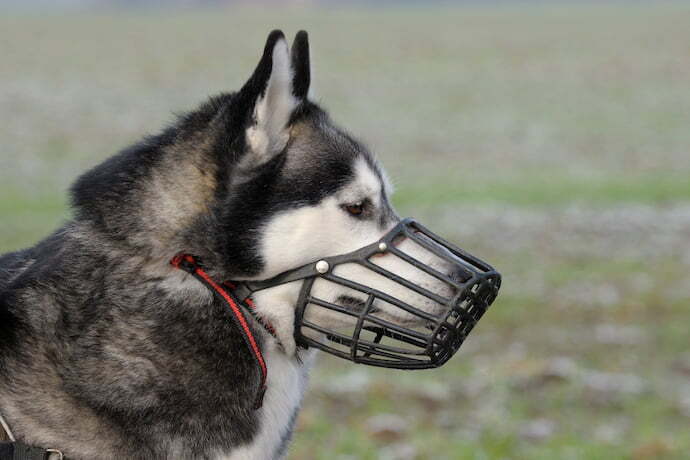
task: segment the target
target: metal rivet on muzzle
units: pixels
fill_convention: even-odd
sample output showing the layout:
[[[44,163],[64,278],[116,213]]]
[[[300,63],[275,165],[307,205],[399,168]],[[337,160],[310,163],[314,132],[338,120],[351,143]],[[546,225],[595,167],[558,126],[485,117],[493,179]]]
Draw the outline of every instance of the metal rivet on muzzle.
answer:
[[[319,273],[323,274],[327,273],[330,268],[330,267],[329,263],[324,260],[319,260],[315,265],[316,271]]]
[[[380,242],[378,246],[379,251],[381,251],[382,252],[387,250],[387,244],[384,242]]]

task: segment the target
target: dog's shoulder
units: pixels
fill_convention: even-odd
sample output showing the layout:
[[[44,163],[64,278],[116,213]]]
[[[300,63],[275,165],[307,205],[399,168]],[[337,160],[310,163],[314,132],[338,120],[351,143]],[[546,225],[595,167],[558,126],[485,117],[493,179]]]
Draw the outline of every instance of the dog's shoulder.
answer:
[[[5,351],[16,347],[17,343],[17,331],[20,324],[20,320],[15,309],[12,304],[13,303],[8,287],[16,277],[24,271],[31,260],[30,255],[30,250],[23,250],[5,254],[0,257],[0,362]]]
[[[0,355],[10,352],[17,352],[18,338],[31,321],[27,316],[26,299],[31,298],[31,291],[42,285],[46,284],[52,277],[56,279],[60,264],[56,262],[62,251],[64,233],[62,228],[33,247],[19,250],[0,255]]]
[[[24,249],[0,255],[0,292],[2,292],[12,281],[17,275],[22,273],[32,261],[31,253],[32,249]]]

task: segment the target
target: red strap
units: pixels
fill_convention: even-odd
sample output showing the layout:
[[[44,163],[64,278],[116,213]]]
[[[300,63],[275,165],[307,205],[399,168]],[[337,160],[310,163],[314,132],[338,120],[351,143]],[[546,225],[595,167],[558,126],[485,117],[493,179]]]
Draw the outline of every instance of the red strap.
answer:
[[[260,317],[255,313],[256,306],[251,298],[247,298],[242,301],[250,308],[248,310],[252,315],[272,336],[277,339],[276,331],[272,324],[268,321]],[[232,290],[236,290],[236,285],[230,281],[224,281],[223,284]]]
[[[193,275],[211,289],[223,300],[227,303],[231,310],[237,323],[240,327],[245,341],[249,346],[261,370],[261,377],[260,388],[254,408],[257,409],[261,407],[266,389],[267,371],[267,367],[261,351],[242,311],[235,300],[199,266],[196,260],[193,256],[186,254],[178,254],[171,260],[171,264],[175,267],[186,271]],[[249,304],[253,307],[253,303]]]

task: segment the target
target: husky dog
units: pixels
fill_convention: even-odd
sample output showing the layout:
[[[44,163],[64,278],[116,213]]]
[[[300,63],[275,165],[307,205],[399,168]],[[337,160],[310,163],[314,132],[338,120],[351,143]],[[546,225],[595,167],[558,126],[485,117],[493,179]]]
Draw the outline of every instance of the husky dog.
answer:
[[[60,449],[68,459],[188,459],[271,459],[284,457],[304,392],[314,351],[301,349],[295,344],[294,323],[299,281],[254,293],[257,317],[270,323],[276,334],[271,335],[251,316],[248,324],[265,357],[269,372],[263,407],[253,409],[258,374],[253,355],[247,352],[243,335],[229,318],[228,309],[198,280],[168,263],[181,250],[198,256],[211,278],[219,280],[264,280],[320,258],[346,253],[376,241],[400,221],[388,200],[392,189],[380,165],[365,147],[333,123],[325,111],[310,99],[310,59],[306,32],[299,31],[290,50],[281,31],[273,31],[253,75],[239,91],[215,96],[162,132],[125,149],[80,177],[71,188],[73,219],[36,246],[0,256],[0,413],[17,439],[29,445]],[[424,286],[444,290],[437,279],[383,254],[376,263]],[[313,288],[323,297],[360,309],[367,298],[353,290],[324,283]],[[398,289],[387,279],[355,268],[343,268],[351,279],[382,289]],[[411,290],[398,295],[430,312],[439,307]],[[413,319],[382,304],[377,307],[388,321],[404,325]],[[441,257],[419,254],[420,260],[447,274],[451,267]],[[313,313],[308,319],[324,323],[344,321],[327,313]]]

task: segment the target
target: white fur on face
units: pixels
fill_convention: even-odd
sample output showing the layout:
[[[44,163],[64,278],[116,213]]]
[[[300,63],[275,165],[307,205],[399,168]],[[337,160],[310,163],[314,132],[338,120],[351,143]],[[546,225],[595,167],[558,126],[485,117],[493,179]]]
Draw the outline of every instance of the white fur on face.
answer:
[[[254,155],[255,162],[259,164],[268,160],[275,154],[281,151],[285,146],[289,138],[289,133],[286,128],[291,115],[298,104],[297,99],[293,96],[292,89],[293,72],[291,66],[287,42],[282,39],[277,41],[272,53],[272,71],[264,94],[258,100],[255,106],[254,116],[255,124],[246,130],[246,135],[249,146]]]
[[[286,271],[323,258],[348,253],[376,242],[398,222],[392,220],[381,227],[379,219],[357,219],[342,210],[342,205],[369,199],[377,209],[382,205],[384,188],[390,186],[381,180],[364,159],[359,158],[354,165],[355,179],[335,194],[324,199],[319,204],[286,211],[274,216],[264,228],[261,249],[265,265],[264,271],[253,279],[267,279]],[[273,324],[286,353],[290,355],[295,352],[294,331],[294,311],[302,282],[295,282],[256,292],[254,296],[257,314]],[[425,311],[436,312],[439,306],[435,302],[357,264],[342,264],[333,269],[336,275],[385,292]],[[391,254],[373,258],[372,262],[400,276],[441,295],[450,295],[449,287],[435,278]],[[312,295],[335,304],[342,295],[365,301],[366,295],[343,286],[318,278],[312,288]],[[447,262],[425,250],[412,241],[405,239],[396,246],[411,256],[443,273],[448,271]],[[320,309],[307,309],[306,319],[327,328],[349,325],[350,317]],[[417,318],[392,305],[377,300],[376,306],[385,318],[401,324],[408,323]]]
[[[282,212],[273,217],[264,228],[261,251],[266,264],[262,272],[254,279],[266,279],[285,271],[325,257],[347,253],[374,242],[389,230],[396,223],[392,222],[383,231],[379,226],[377,221],[360,221],[345,213],[340,205],[354,203],[369,198],[377,207],[381,205],[381,196],[382,183],[363,158],[358,159],[354,167],[355,177],[353,181],[335,194],[324,199],[317,206],[307,206]]]

